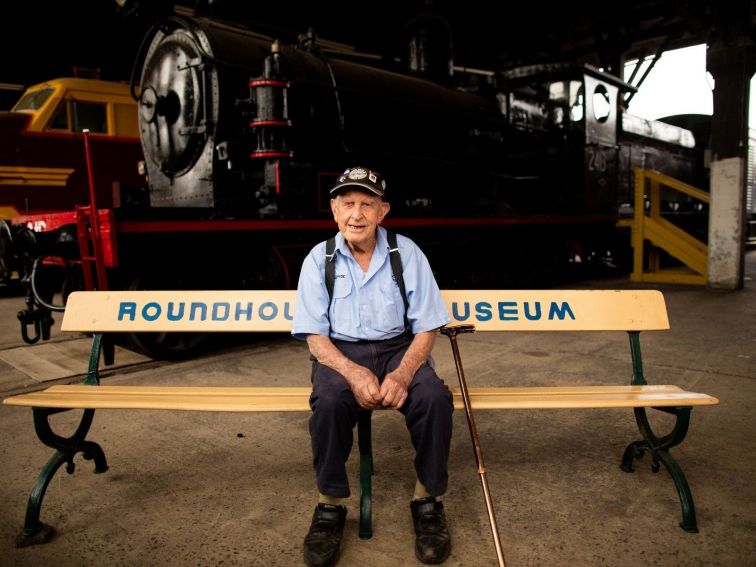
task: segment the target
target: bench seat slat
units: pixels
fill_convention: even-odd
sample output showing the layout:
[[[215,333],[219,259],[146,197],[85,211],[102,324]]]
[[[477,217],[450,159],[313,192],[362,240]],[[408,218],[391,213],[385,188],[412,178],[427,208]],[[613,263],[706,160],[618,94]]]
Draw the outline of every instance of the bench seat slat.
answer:
[[[247,412],[309,411],[310,387],[266,388],[262,387],[169,387],[63,385],[51,387],[42,391],[19,395],[3,400],[6,405],[53,408],[108,409],[134,409]],[[686,391],[676,386],[662,385],[645,386],[595,386],[510,388],[504,387],[470,388],[470,397],[474,409],[540,409],[658,407],[715,405],[719,400],[705,394]],[[454,404],[457,409],[463,408],[462,398],[458,388],[453,388]]]

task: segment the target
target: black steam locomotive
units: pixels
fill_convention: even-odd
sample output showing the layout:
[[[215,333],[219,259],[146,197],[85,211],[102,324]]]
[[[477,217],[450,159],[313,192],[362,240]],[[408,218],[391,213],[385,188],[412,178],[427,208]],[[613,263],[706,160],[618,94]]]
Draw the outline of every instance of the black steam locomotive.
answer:
[[[701,149],[696,147],[689,129],[629,118],[622,111],[623,94],[632,88],[615,77],[583,64],[554,64],[515,69],[505,73],[453,71],[450,52],[430,31],[440,29],[421,17],[409,36],[412,55],[401,72],[396,63],[306,34],[297,46],[207,18],[175,16],[160,21],[146,38],[135,69],[141,80],[131,87],[139,102],[139,116],[146,180],[144,187],[121,187],[120,205],[99,216],[98,233],[105,235],[106,282],[88,284],[103,288],[294,288],[301,261],[311,246],[334,232],[327,191],[345,166],[361,165],[383,172],[392,209],[384,224],[414,238],[428,254],[441,287],[543,287],[594,274],[585,269],[629,269],[629,233],[616,225],[620,215],[632,210],[632,167],[653,168],[700,187],[707,187]],[[48,223],[26,255],[63,256],[76,267],[81,249],[69,245],[89,232],[73,225]],[[40,264],[36,288],[56,289]],[[82,286],[77,269],[67,272],[67,289]],[[184,348],[142,343],[144,350]]]
[[[408,66],[415,73],[400,73],[355,60],[358,56],[305,37],[300,47],[284,46],[256,34],[207,20],[172,18],[157,27],[145,57],[141,75],[140,123],[149,183],[149,206],[155,208],[207,210],[218,218],[265,219],[283,230],[321,228],[308,221],[328,218],[327,188],[345,165],[362,163],[384,172],[390,184],[393,222],[412,231],[422,227],[447,228],[458,238],[470,242],[479,231],[496,240],[485,245],[502,253],[499,262],[513,256],[505,250],[565,240],[574,249],[590,249],[572,234],[588,235],[590,225],[613,227],[620,205],[630,206],[631,167],[648,166],[693,183],[703,179],[703,163],[688,131],[667,125],[667,143],[638,135],[646,125],[633,123],[635,134],[624,131],[619,111],[622,92],[630,87],[612,76],[586,66],[548,65],[515,70],[501,76],[465,75],[452,87],[452,77],[428,66],[432,58],[420,56]],[[523,241],[482,227],[539,226]],[[445,249],[454,237],[440,238],[438,229],[432,239]],[[536,253],[529,263],[538,271],[543,261]],[[455,277],[450,270],[440,270],[440,278]]]

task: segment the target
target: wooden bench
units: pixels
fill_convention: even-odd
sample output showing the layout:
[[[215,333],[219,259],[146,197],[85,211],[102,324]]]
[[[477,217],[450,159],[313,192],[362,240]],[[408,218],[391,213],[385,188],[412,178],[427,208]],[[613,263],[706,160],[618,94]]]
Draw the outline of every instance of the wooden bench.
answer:
[[[141,292],[76,292],[69,297],[61,330],[94,334],[87,377],[82,385],[62,385],[5,399],[4,404],[31,407],[38,438],[56,451],[40,473],[28,501],[24,526],[17,545],[27,545],[47,541],[54,531],[40,521],[41,504],[51,479],[62,465],[72,474],[75,454],[94,461],[96,474],[109,468],[102,447],[86,438],[96,410],[113,409],[246,412],[309,411],[309,387],[222,387],[114,386],[100,385],[99,368],[102,353],[107,364],[112,362],[112,347],[107,339],[113,332],[290,332],[295,295],[294,291],[145,291]],[[674,385],[647,385],[643,370],[639,336],[641,331],[669,329],[665,304],[661,293],[654,291],[442,291],[454,324],[475,325],[478,331],[621,331],[629,334],[632,372],[630,385],[469,388],[469,397],[472,409],[488,410],[562,408],[633,408],[642,438],[627,445],[621,464],[622,471],[632,472],[634,460],[650,451],[653,471],[658,471],[660,462],[667,468],[677,488],[682,508],[682,528],[689,532],[698,531],[692,494],[682,471],[668,450],[682,442],[687,432],[691,409],[695,406],[718,404],[716,397],[686,391]],[[372,464],[370,412],[363,412],[358,425],[360,456],[361,510],[360,537],[371,537],[371,486]],[[51,431],[49,416],[72,409],[85,410],[75,433],[66,439]],[[648,407],[675,415],[677,419],[669,435],[655,435],[645,414]],[[463,407],[459,389],[453,389],[455,408]]]

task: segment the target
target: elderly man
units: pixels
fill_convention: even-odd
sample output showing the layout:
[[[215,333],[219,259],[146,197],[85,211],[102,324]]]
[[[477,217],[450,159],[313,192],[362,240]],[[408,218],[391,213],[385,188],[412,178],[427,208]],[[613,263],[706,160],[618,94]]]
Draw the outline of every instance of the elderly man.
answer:
[[[353,443],[353,430],[359,412],[385,408],[397,408],[404,416],[416,454],[414,464],[417,480],[410,506],[416,534],[415,555],[425,563],[441,563],[448,557],[451,545],[442,503],[436,499],[447,491],[447,465],[452,428],[453,403],[450,391],[435,373],[430,356],[437,329],[450,320],[425,255],[410,239],[387,232],[380,224],[391,208],[384,198],[386,183],[377,172],[361,167],[347,169],[331,190],[331,208],[340,232],[333,238],[314,247],[302,265],[292,332],[295,337],[307,340],[312,362],[312,382],[310,430],[316,479],[320,495],[304,545],[305,563],[311,567],[333,566],[337,561],[347,511],[344,502],[350,493],[345,465]]]

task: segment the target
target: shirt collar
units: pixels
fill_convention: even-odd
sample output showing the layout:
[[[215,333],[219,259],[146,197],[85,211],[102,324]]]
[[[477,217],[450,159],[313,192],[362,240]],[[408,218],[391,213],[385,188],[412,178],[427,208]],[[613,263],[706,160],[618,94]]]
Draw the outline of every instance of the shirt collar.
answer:
[[[386,229],[379,225],[377,228],[377,238],[376,247],[373,254],[378,256],[380,263],[377,265],[382,265],[388,253],[388,247],[389,247],[386,234]],[[338,232],[336,236],[335,246],[335,250],[339,252],[346,257],[350,257],[351,255],[348,245],[341,232]]]

